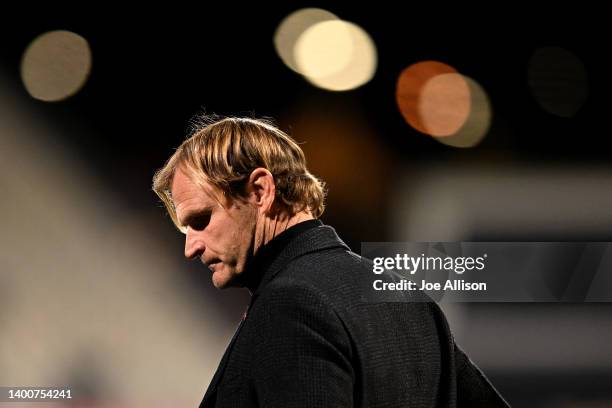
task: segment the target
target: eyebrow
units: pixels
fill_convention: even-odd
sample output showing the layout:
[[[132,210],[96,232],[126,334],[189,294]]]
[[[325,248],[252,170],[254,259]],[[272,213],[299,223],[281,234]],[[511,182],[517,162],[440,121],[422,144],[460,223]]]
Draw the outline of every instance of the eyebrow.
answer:
[[[204,207],[187,213],[183,220],[178,220],[181,226],[181,227],[185,228],[192,223],[198,219],[199,217],[206,216],[210,215],[212,211],[212,208],[208,207]]]

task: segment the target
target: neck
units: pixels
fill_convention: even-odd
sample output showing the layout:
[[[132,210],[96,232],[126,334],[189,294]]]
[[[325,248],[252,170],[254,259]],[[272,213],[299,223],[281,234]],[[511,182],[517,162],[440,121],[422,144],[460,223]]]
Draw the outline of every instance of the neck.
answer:
[[[256,226],[254,249],[254,253],[256,253],[258,249],[289,228],[301,222],[314,219],[310,212],[304,211],[292,214],[285,212],[278,212],[271,216],[264,216],[263,221]]]

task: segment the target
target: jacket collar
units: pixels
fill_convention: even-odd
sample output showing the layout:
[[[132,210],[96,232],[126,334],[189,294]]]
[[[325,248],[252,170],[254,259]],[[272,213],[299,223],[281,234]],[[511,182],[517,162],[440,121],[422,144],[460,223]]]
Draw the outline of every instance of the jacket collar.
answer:
[[[253,258],[247,271],[247,280],[246,285],[252,293],[251,305],[257,296],[273,278],[293,260],[309,253],[327,249],[338,248],[350,249],[338,236],[336,232],[332,227],[325,225],[320,220],[310,220],[298,224],[288,229],[263,246]]]

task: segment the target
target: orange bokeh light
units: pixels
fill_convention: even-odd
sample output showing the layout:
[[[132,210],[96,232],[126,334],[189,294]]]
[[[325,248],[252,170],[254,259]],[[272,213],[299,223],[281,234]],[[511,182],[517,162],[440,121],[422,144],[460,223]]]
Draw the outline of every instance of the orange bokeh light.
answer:
[[[424,61],[412,65],[402,71],[398,79],[396,87],[396,101],[402,115],[409,125],[422,133],[437,136],[449,136],[448,128],[440,134],[433,129],[431,121],[428,122],[427,118],[434,118],[436,115],[422,115],[422,105],[421,107],[423,91],[427,84],[435,77],[446,74],[458,74],[457,70],[450,66],[444,63],[436,61]]]

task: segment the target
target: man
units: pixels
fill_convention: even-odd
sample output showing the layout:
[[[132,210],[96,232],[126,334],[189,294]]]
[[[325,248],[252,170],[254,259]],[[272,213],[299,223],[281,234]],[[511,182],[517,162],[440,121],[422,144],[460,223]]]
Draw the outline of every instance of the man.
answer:
[[[507,405],[482,374],[456,346],[442,312],[434,302],[366,302],[361,295],[360,279],[371,276],[372,264],[350,251],[333,229],[317,220],[325,208],[323,183],[307,171],[303,151],[287,134],[265,121],[243,118],[226,118],[207,122],[180,146],[154,178],[154,189],[163,201],[177,227],[186,234],[185,257],[201,259],[211,270],[214,287],[246,286],[252,295],[248,310],[227,349],[200,406],[214,407],[494,407]]]

